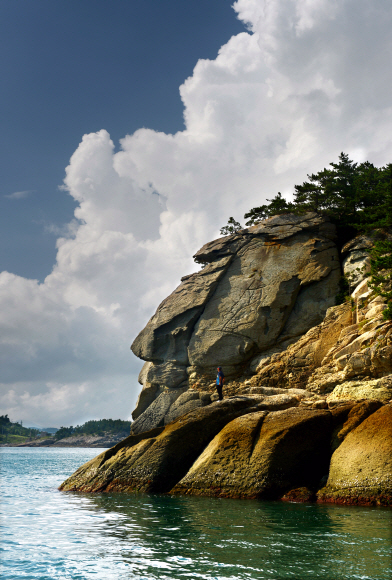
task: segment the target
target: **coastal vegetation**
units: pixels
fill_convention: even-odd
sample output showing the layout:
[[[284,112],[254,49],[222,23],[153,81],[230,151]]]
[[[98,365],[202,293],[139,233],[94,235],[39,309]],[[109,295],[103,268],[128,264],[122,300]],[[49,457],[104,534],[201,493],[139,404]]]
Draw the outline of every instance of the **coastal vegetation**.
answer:
[[[38,429],[33,428],[29,428],[23,427],[22,422],[13,422],[9,419],[8,415],[2,415],[0,418],[0,443],[3,444],[7,443],[10,444],[14,444],[23,443],[28,440],[35,438],[37,438],[40,432]]]
[[[62,426],[54,434],[35,428],[24,428],[22,422],[12,422],[6,414],[0,417],[0,444],[9,445],[28,444],[30,441],[37,445],[42,440],[45,445],[50,442],[55,443],[66,438],[74,436],[98,437],[121,438],[128,436],[130,430],[131,422],[119,419],[115,420],[111,419],[91,420],[81,425],[66,427]]]
[[[81,425],[67,427],[61,426],[54,436],[57,441],[69,437],[79,435],[102,436],[112,434],[120,434],[124,433],[125,438],[129,433],[131,422],[119,419],[115,420],[111,419],[102,419],[100,420],[91,420]]]

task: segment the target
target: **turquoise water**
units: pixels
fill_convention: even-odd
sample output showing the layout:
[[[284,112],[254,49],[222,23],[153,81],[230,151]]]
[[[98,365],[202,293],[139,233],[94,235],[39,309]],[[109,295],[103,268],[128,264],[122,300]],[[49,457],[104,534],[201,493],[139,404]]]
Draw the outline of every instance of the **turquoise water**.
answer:
[[[323,580],[392,579],[391,554],[391,511],[384,508],[353,508],[254,501],[148,495],[105,494],[100,495],[57,492],[57,486],[81,464],[98,454],[102,450],[90,449],[1,448],[0,452],[2,484],[1,499],[2,543],[1,548],[2,579],[79,580],[121,580],[125,579],[152,580],[216,579],[223,580],[255,579],[292,580],[319,579]]]

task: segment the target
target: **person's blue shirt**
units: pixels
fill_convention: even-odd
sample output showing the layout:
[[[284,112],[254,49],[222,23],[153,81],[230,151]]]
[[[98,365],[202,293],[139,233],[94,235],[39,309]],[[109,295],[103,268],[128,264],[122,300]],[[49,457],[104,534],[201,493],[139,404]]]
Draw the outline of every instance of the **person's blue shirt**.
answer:
[[[223,371],[218,371],[216,382],[217,385],[219,385],[223,383],[224,374]]]

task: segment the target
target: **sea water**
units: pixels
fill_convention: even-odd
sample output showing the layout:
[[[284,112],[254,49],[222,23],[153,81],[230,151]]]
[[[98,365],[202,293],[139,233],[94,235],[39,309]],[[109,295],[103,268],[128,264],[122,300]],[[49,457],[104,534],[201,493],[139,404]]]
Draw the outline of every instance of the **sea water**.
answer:
[[[1,469],[2,579],[66,580],[121,580],[125,579],[152,580],[216,579],[223,580],[253,579],[390,580],[392,576],[391,555],[391,510],[384,508],[345,507],[325,505],[287,503],[139,494],[98,494],[66,493],[57,491],[59,484],[78,467],[102,451],[98,449],[42,448],[1,448],[0,453]]]

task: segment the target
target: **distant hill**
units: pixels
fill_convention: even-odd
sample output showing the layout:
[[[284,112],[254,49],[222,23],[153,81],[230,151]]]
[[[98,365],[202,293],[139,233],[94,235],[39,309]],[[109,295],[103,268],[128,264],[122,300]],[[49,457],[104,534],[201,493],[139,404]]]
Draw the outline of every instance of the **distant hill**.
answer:
[[[129,435],[131,423],[130,421],[107,419],[102,419],[100,420],[91,420],[81,425],[66,427],[62,426],[56,432],[54,436],[56,441],[73,436],[83,435],[94,436],[121,435],[125,437]]]
[[[39,429],[28,427],[30,428],[23,427],[22,423],[13,422],[9,419],[8,415],[0,415],[0,444],[17,444],[27,442],[25,441],[36,439],[40,432]]]
[[[0,445],[21,445],[36,446],[52,444],[57,445],[74,446],[110,446],[121,440],[129,435],[131,423],[130,421],[108,419],[94,420],[88,421],[82,425],[56,428],[46,427],[48,428],[23,427],[22,423],[12,422],[6,414],[0,417]]]

